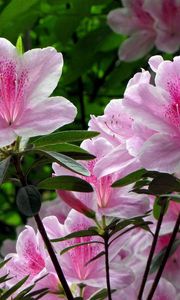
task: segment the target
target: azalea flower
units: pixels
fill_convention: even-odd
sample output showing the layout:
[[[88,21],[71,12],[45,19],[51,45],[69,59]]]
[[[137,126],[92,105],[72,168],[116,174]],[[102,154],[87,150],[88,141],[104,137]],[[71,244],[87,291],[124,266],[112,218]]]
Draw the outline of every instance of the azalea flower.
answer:
[[[0,38],[0,147],[3,147],[14,142],[18,136],[27,138],[39,135],[44,135],[52,132],[60,127],[73,121],[76,115],[76,108],[66,99],[62,97],[49,97],[57,85],[62,72],[63,62],[62,54],[57,52],[53,47],[49,47],[42,49],[36,49],[30,50],[22,55],[18,53],[17,49],[7,40],[3,38]]]
[[[4,271],[8,274],[11,279],[6,282],[6,287],[10,288],[24,278],[24,277],[29,276],[25,283],[21,288],[21,290],[33,284],[38,281],[35,286],[33,290],[37,290],[43,288],[49,288],[49,292],[55,293],[53,292],[60,293],[60,284],[54,269],[53,268],[47,253],[44,247],[44,244],[39,234],[40,233],[36,234],[33,228],[29,226],[26,226],[26,229],[21,232],[18,237],[16,247],[16,253],[9,253],[4,259],[11,259],[4,265]],[[56,295],[50,295],[44,296],[43,300],[48,299],[55,300],[60,298]],[[17,291],[20,292],[20,289]]]
[[[123,8],[119,8],[114,10],[109,13],[107,18],[109,26],[117,33],[124,34],[130,36],[125,42],[123,42],[119,49],[118,55],[121,60],[130,61],[138,59],[143,56],[151,50],[153,46],[156,37],[156,33],[154,27],[154,20],[150,14],[145,10],[144,5],[144,0],[122,0]]]
[[[123,218],[133,217],[135,216],[144,214],[149,208],[149,202],[146,196],[140,195],[130,192],[132,186],[125,187],[119,188],[112,188],[111,186],[113,182],[120,178],[120,174],[117,172],[112,173],[112,171],[104,176],[98,176],[96,173],[96,167],[98,167],[98,174],[100,166],[99,161],[105,156],[107,157],[112,154],[112,145],[105,139],[100,137],[92,140],[87,140],[82,143],[81,147],[96,156],[96,159],[88,162],[83,162],[85,166],[90,172],[90,177],[83,177],[83,179],[90,183],[95,191],[91,193],[75,192],[71,192],[58,190],[59,196],[68,204],[75,209],[87,215],[86,211],[89,211],[87,208],[92,209],[96,212],[101,215]],[[71,171],[67,170],[55,163],[52,165],[56,175],[72,175]],[[77,202],[77,207],[72,205],[72,199],[74,199],[73,203],[76,204]],[[105,166],[104,166],[102,162],[101,167],[103,171]],[[80,208],[85,205],[86,207],[86,210]],[[76,174],[75,176],[80,176]],[[110,159],[111,162],[111,156]]]
[[[140,151],[138,157],[143,167],[149,170],[171,173],[176,173],[179,177],[180,161],[180,132],[179,97],[180,57],[175,57],[173,61],[164,61],[161,56],[154,56],[149,61],[150,66],[155,73],[155,77],[154,84],[150,83],[142,83],[140,82],[127,88],[125,94],[125,99],[123,104],[128,114],[134,118],[134,120],[143,125],[144,123],[150,130],[154,130],[154,133],[143,143]],[[139,137],[141,137],[141,132],[139,132]]]
[[[142,57],[151,50],[154,45],[160,50],[165,52],[172,53],[176,52],[180,46],[180,34],[179,29],[180,7],[179,1],[175,0],[122,0],[123,8],[116,9],[110,12],[107,18],[109,26],[117,33],[124,34],[130,37],[121,44],[118,55],[121,60],[130,61],[138,59]]]
[[[73,248],[61,255],[59,258],[63,271],[68,281],[71,283],[77,284],[82,283],[88,286],[98,288],[106,288],[106,276],[104,255],[95,260],[88,262],[102,251],[104,250],[103,239],[98,236],[88,236],[86,237],[77,237],[63,241],[53,243],[54,247],[57,253],[59,253],[66,248],[81,243],[88,243],[74,248]],[[71,210],[64,224],[60,224],[56,217],[52,216],[44,218],[43,222],[50,239],[55,239],[63,237],[75,231],[86,230],[90,227],[94,226],[94,222],[82,214],[74,210]],[[109,247],[110,275],[112,288],[123,288],[132,283],[134,276],[130,268],[125,268],[123,263],[116,260],[116,257],[119,250],[117,243],[111,247]]]

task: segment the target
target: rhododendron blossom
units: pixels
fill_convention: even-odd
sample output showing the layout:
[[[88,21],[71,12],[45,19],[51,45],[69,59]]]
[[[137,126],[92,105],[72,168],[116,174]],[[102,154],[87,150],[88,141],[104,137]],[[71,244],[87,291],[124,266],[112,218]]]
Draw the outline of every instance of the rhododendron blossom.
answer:
[[[119,53],[119,57],[121,60],[130,61],[138,59],[150,51],[154,45],[160,50],[165,52],[174,53],[179,49],[180,43],[179,23],[180,11],[180,4],[178,0],[122,0],[123,8],[119,8],[112,11],[108,14],[108,25],[117,33],[128,35],[130,37],[120,46]]]
[[[111,172],[105,176],[96,176],[96,166],[99,160],[110,151],[112,150],[112,145],[102,138],[97,138],[94,140],[88,140],[83,142],[81,146],[85,149],[97,157],[95,158],[97,159],[84,163],[86,167],[90,172],[91,175],[88,177],[83,177],[83,179],[89,182],[94,188],[94,192],[88,193],[66,192],[59,190],[58,193],[63,200],[71,206],[72,194],[81,202],[85,205],[101,214],[101,215],[118,217],[122,218],[126,218],[135,216],[140,215],[148,211],[149,207],[147,196],[137,195],[134,193],[130,193],[131,186],[126,187],[114,189],[111,186],[113,182],[119,178],[119,173],[113,173]],[[70,175],[73,173],[66,170],[60,166],[55,163],[53,166],[56,175]],[[72,207],[79,211],[80,211],[77,207]],[[75,204],[76,202],[75,198],[74,200]],[[84,211],[85,215],[87,213]]]
[[[106,286],[106,274],[105,270],[104,257],[101,257],[89,263],[88,262],[101,252],[104,248],[102,242],[102,238],[90,236],[85,237],[77,237],[63,242],[59,242],[53,243],[57,253],[59,253],[64,249],[71,246],[84,242],[89,244],[76,247],[63,254],[59,258],[64,272],[69,282],[76,283],[83,283],[89,286],[101,288]],[[63,225],[58,222],[57,218],[52,216],[46,217],[43,221],[48,234],[51,239],[55,239],[66,236],[67,234],[81,230],[86,230],[94,224],[92,220],[91,220],[79,213],[74,210],[71,210],[67,217],[66,221]],[[110,265],[111,281],[112,288],[123,288],[128,285],[133,281],[134,277],[132,272],[130,268],[125,268],[123,263],[115,259],[118,253],[117,242],[114,246],[110,247],[109,252]],[[120,245],[121,248],[121,242]]]
[[[0,38],[0,121],[0,147],[8,145],[12,143],[16,140],[17,136],[29,138],[34,136],[48,134],[62,126],[73,121],[76,114],[76,108],[66,99],[62,97],[54,97],[48,98],[55,88],[61,75],[63,63],[62,55],[53,48],[49,47],[42,49],[36,49],[30,50],[22,55],[18,53],[17,49],[8,41],[6,39]]]
[[[11,253],[6,256],[5,259],[11,259],[5,264],[5,269],[7,274],[11,274],[11,279],[7,281],[7,287],[11,287],[22,279],[26,276],[29,276],[25,284],[27,286],[29,286],[37,281],[36,289],[44,287],[49,288],[50,291],[55,292],[59,292],[59,281],[55,272],[51,265],[48,255],[44,247],[44,244],[39,234],[35,234],[35,232],[32,227],[28,226],[24,231],[23,230],[20,234],[17,241],[16,248],[17,253]],[[46,299],[58,299],[49,295],[49,298],[43,298]]]
[[[159,55],[151,58],[149,62],[155,72],[155,85],[148,83],[138,83],[127,88],[125,94],[125,99],[123,103],[130,115],[133,116],[134,120],[144,125],[144,120],[146,120],[146,126],[150,129],[155,131],[155,133],[145,141],[139,154],[139,158],[142,166],[150,170],[155,170],[170,173],[179,173],[180,161],[180,154],[179,150],[180,144],[179,139],[180,135],[179,126],[180,119],[179,112],[179,91],[180,61],[180,57],[175,57],[173,61],[164,61]],[[139,131],[139,137],[142,135]]]

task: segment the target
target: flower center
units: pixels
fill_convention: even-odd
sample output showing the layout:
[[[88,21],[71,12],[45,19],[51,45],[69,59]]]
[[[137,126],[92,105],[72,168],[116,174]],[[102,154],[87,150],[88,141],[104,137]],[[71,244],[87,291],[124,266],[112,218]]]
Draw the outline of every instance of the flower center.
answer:
[[[96,256],[102,249],[102,245],[100,244],[94,243],[90,243],[95,240],[94,239],[93,237],[77,237],[72,240],[67,242],[68,246],[70,246],[81,243],[86,243],[88,244],[76,247],[69,251],[70,256],[75,270],[80,280],[81,279],[86,279],[89,275],[95,268],[96,260],[87,264],[90,260]],[[85,230],[88,227],[84,225],[86,224],[78,224],[74,229],[73,231]]]
[[[22,113],[24,106],[24,91],[28,80],[27,71],[24,70],[18,71],[15,62],[11,61],[8,61],[4,59],[0,61],[0,114],[3,119],[10,125],[15,122],[18,116]]]

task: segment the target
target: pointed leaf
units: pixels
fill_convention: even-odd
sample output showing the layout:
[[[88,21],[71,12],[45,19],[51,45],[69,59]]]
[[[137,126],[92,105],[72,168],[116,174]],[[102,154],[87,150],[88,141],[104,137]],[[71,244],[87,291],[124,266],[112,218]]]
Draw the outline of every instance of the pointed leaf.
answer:
[[[57,176],[49,178],[48,178],[42,181],[38,184],[38,188],[42,189],[55,190],[55,189],[62,190],[74,191],[83,192],[93,192],[93,188],[92,187],[89,183],[82,179],[77,177],[69,176]]]
[[[82,230],[71,233],[64,237],[53,239],[50,241],[54,242],[58,242],[67,240],[72,238],[81,237],[94,236],[98,236],[100,235],[96,232],[98,231],[92,230],[88,229],[90,230]]]
[[[24,278],[8,290],[4,292],[1,296],[1,300],[6,300],[15,292],[25,283],[29,276],[27,276]]]
[[[79,146],[68,143],[55,143],[57,144],[52,144],[41,146],[36,146],[37,149],[41,149],[47,151],[45,150],[49,151],[53,151],[63,153],[70,152],[75,153],[73,152],[77,153],[90,154],[87,151],[79,147]]]
[[[161,212],[162,204],[163,201],[166,201],[166,206],[164,211],[164,215],[167,211],[169,206],[169,200],[168,198],[164,199],[159,197],[156,197],[153,205],[153,214],[154,218],[158,220],[160,216]]]
[[[64,167],[74,172],[85,176],[89,176],[89,171],[83,166],[71,158],[63,154],[54,152],[46,151],[39,151],[39,153],[46,155],[48,157],[52,158],[53,160],[54,161],[58,163]]]
[[[6,263],[10,260],[12,259],[10,258],[9,258],[1,262],[0,263],[0,269],[5,266]]]
[[[103,242],[97,241],[91,241],[87,242],[84,242],[75,244],[64,249],[59,253],[62,255],[72,249],[80,246],[92,244],[94,243],[99,244],[105,244]]]
[[[94,131],[78,130],[73,130],[69,131],[62,131],[45,136],[43,136],[33,141],[33,144],[37,147],[39,146],[54,145],[61,143],[68,142],[82,141],[86,139],[92,138],[98,135],[99,133]]]
[[[167,193],[175,192],[175,191],[179,192],[180,190],[180,182],[172,175],[164,173],[161,173],[152,180],[152,181],[149,185],[149,192],[154,195],[159,195]]]
[[[108,293],[107,289],[103,288],[105,289],[99,290],[101,291],[96,292],[91,296],[89,300],[103,300],[107,298],[108,297]],[[116,290],[112,290],[111,292],[115,291]]]
[[[101,251],[101,252],[96,255],[96,256],[91,259],[85,264],[86,266],[97,259],[104,255],[105,255],[105,251]]]
[[[112,187],[122,187],[133,183],[141,179],[143,176],[147,171],[144,169],[140,169],[140,170],[133,172],[130,174],[116,181],[112,184]]]

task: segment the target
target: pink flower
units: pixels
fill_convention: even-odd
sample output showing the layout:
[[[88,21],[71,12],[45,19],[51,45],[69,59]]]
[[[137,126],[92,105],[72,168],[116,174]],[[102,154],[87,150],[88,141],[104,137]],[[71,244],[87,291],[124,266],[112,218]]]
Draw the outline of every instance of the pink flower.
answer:
[[[51,266],[49,258],[44,247],[44,244],[39,234],[36,235],[32,227],[26,226],[25,230],[21,232],[18,238],[16,246],[16,253],[12,253],[7,255],[4,259],[12,258],[5,264],[4,269],[9,276],[13,278],[6,282],[7,287],[11,287],[22,279],[29,274],[29,277],[21,289],[23,289],[28,286],[35,283],[36,280],[46,275],[43,279],[42,279],[36,284],[35,289],[42,288],[43,285],[50,289],[50,291],[58,291],[59,282],[54,270]],[[54,300],[56,298],[50,298],[50,295],[48,299]],[[47,299],[46,297],[42,299]]]
[[[177,295],[176,289],[175,288],[172,283],[163,278],[161,278],[154,295],[152,299],[153,300],[175,300]],[[153,284],[153,280],[149,280],[146,285],[144,292],[143,299],[147,299],[147,297],[151,288],[152,284]]]
[[[162,57],[156,56],[151,58],[149,62],[152,69],[156,72],[155,79],[155,85],[148,83],[141,83],[141,82],[127,88],[125,95],[124,106],[126,107],[126,111],[133,117],[135,121],[143,125],[145,120],[147,126],[150,130],[154,130],[154,134],[152,134],[142,146],[142,148],[139,154],[139,158],[142,166],[150,170],[154,170],[162,172],[173,173],[179,174],[180,162],[180,117],[179,113],[180,97],[179,89],[180,67],[180,57],[175,57],[173,61],[163,61]],[[141,132],[139,132],[139,137],[141,137]]]
[[[119,50],[119,57],[121,60],[130,61],[135,60],[143,56],[150,51],[154,44],[159,50],[171,53],[175,52],[179,49],[180,43],[179,23],[180,13],[180,5],[179,1],[173,0],[123,0],[123,8],[113,10],[108,15],[108,23],[113,30],[117,33],[128,35],[130,37],[124,42],[123,42]]]
[[[118,188],[116,189],[111,188],[112,183],[120,177],[120,173],[110,173],[105,176],[98,176],[96,173],[96,167],[98,167],[98,174],[100,166],[99,162],[105,153],[107,160],[109,154],[109,158],[111,162],[111,152],[107,154],[109,148],[110,152],[112,149],[112,145],[107,141],[103,138],[97,138],[92,140],[88,140],[82,143],[82,147],[97,157],[95,160],[84,162],[85,166],[89,171],[91,175],[88,177],[83,177],[83,179],[89,182],[94,188],[94,192],[90,193],[75,193],[63,192],[64,196],[62,198],[67,204],[69,200],[69,205],[79,211],[82,211],[81,207],[80,202],[102,215],[115,217],[126,218],[136,216],[145,213],[149,208],[147,196],[137,195],[134,193],[130,193],[131,187]],[[57,164],[53,164],[53,168],[56,175],[60,175],[67,174],[72,175],[71,172],[66,170]],[[76,203],[75,198],[78,199],[77,204],[79,207],[72,206],[72,195],[74,195],[74,203]],[[102,162],[101,167],[104,171],[104,166]],[[62,197],[62,192],[58,192]]]
[[[89,123],[90,130],[96,130],[100,132],[101,136],[108,140],[113,145],[113,149],[105,155],[99,159],[96,165],[96,174],[98,177],[113,173],[118,171],[122,177],[138,169],[142,168],[142,164],[139,160],[138,154],[144,142],[155,132],[148,128],[143,124],[134,122],[133,116],[131,117],[127,112],[123,105],[124,100],[118,99],[116,100],[111,100],[109,104],[105,107],[104,115],[99,117],[91,116],[91,119]],[[127,87],[128,88],[138,84],[142,84],[149,83],[150,79],[150,72],[142,70],[141,72],[136,73],[133,78],[129,80]]]
[[[87,263],[102,251],[104,250],[104,246],[102,243],[102,238],[95,236],[88,236],[86,237],[78,237],[62,242],[57,242],[53,244],[55,248],[57,253],[59,253],[64,249],[79,243],[89,243],[89,244],[76,247],[63,254],[59,258],[63,271],[69,282],[78,284],[79,283],[83,283],[89,286],[94,287],[101,288],[106,287],[106,279],[105,266],[104,255],[88,264]],[[56,217],[46,217],[43,221],[47,232],[50,238],[53,239],[63,237],[73,232],[81,230],[86,230],[90,227],[94,226],[94,222],[83,215],[74,210],[71,210],[63,226],[59,223]],[[109,248],[110,272],[111,280],[111,284],[113,288],[122,288],[130,284],[133,280],[133,276],[132,272],[129,268],[125,268],[123,263],[116,262],[116,256],[118,252],[117,244]]]
[[[1,38],[0,41],[0,122],[0,147],[11,144],[18,136],[27,138],[39,135],[48,134],[62,126],[73,121],[76,114],[76,107],[63,97],[53,97],[49,98],[50,95],[55,88],[61,75],[63,63],[62,55],[53,48],[49,47],[42,49],[35,49],[28,51],[22,55],[18,54],[17,50],[8,40]]]
[[[149,13],[145,10],[144,5],[144,0],[123,0],[123,8],[112,10],[108,15],[108,23],[113,30],[117,33],[124,34],[130,36],[121,46],[119,50],[119,57],[121,60],[130,61],[138,59],[143,56],[150,51],[153,46],[156,36],[154,25],[154,20]]]
[[[180,14],[180,5],[179,1],[175,0],[145,0],[145,2],[144,6],[146,10],[151,16],[155,21],[156,39],[155,44],[158,49],[165,52],[172,53],[173,53],[179,50],[180,42],[179,22]]]
[[[161,278],[152,300],[176,300],[177,293],[175,288],[170,282],[163,278]],[[113,300],[119,300],[117,299],[125,300],[129,300],[129,299],[133,300],[137,300],[139,287],[132,285],[131,286],[119,292],[114,293],[114,295]],[[142,300],[146,300],[149,292],[153,283],[153,280],[148,280],[146,284]]]

